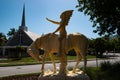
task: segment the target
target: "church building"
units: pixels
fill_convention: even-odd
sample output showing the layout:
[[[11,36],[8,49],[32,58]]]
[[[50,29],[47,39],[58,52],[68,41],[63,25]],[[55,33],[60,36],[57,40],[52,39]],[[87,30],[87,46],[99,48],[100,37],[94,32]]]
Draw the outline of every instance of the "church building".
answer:
[[[25,4],[23,7],[23,12],[22,16],[21,27],[20,25],[18,30],[13,37],[9,39],[3,49],[3,54],[11,58],[21,57],[25,57],[28,56],[27,52],[26,51],[28,46],[39,37],[41,36],[37,34],[29,31],[27,25],[26,27],[25,18]]]

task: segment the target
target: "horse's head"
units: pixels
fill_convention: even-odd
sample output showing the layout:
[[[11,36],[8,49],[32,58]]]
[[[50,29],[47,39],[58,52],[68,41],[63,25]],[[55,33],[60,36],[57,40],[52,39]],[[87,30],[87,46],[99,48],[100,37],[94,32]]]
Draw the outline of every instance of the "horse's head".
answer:
[[[55,34],[49,33],[50,34],[43,35],[39,38],[36,39],[27,49],[28,54],[32,56],[35,60],[40,61],[41,61],[41,58],[39,56],[39,48],[43,49],[44,50],[50,49],[47,47],[49,47],[49,43],[48,45],[50,39],[52,39],[50,38],[57,36]]]
[[[27,49],[27,53],[31,56],[36,60],[40,62],[41,60],[41,58],[39,56],[39,41],[40,43],[39,39],[40,38],[36,39],[37,40],[33,42]]]

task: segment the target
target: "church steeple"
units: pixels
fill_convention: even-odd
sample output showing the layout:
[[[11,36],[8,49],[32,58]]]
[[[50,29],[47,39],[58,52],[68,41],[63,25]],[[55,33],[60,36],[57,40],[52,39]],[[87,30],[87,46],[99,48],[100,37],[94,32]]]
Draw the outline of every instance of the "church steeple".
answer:
[[[25,5],[24,3],[23,10],[22,19],[21,26],[25,26]]]
[[[27,31],[27,28],[25,22],[25,3],[23,7],[23,12],[22,17],[21,26],[18,28],[24,31]]]

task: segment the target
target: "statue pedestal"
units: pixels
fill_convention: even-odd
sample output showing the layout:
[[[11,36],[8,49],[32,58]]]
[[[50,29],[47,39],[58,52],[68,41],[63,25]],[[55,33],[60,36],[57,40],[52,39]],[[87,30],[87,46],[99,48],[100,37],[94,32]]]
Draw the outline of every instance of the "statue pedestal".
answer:
[[[46,70],[45,75],[41,76],[39,76],[38,80],[90,80],[89,76],[87,74],[83,74],[81,71],[74,73],[71,72],[73,71],[67,71],[69,72],[65,75],[59,75],[58,72],[55,74],[54,75],[51,71],[47,71]]]

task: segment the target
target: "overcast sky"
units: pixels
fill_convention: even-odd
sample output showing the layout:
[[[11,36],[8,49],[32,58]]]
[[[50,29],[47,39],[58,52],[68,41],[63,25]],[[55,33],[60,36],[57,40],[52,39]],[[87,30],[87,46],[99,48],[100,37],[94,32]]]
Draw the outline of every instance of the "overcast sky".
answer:
[[[18,29],[21,24],[21,21],[23,8],[24,2],[25,4],[26,14],[26,26],[27,26],[29,31],[39,34],[43,34],[50,33],[54,31],[55,31],[58,26],[58,25],[53,24],[47,21],[46,18],[46,17],[56,21],[60,21],[60,15],[63,11],[68,10],[74,10],[73,14],[66,29],[68,33],[72,33],[77,32],[81,33],[85,35],[89,38],[95,38],[99,36],[93,32],[94,28],[93,29],[92,24],[89,20],[89,16],[85,16],[82,12],[78,12],[78,8],[77,10],[76,5],[78,4],[77,0],[0,0],[0,32],[4,32],[2,33],[7,34],[11,27],[12,28]]]

